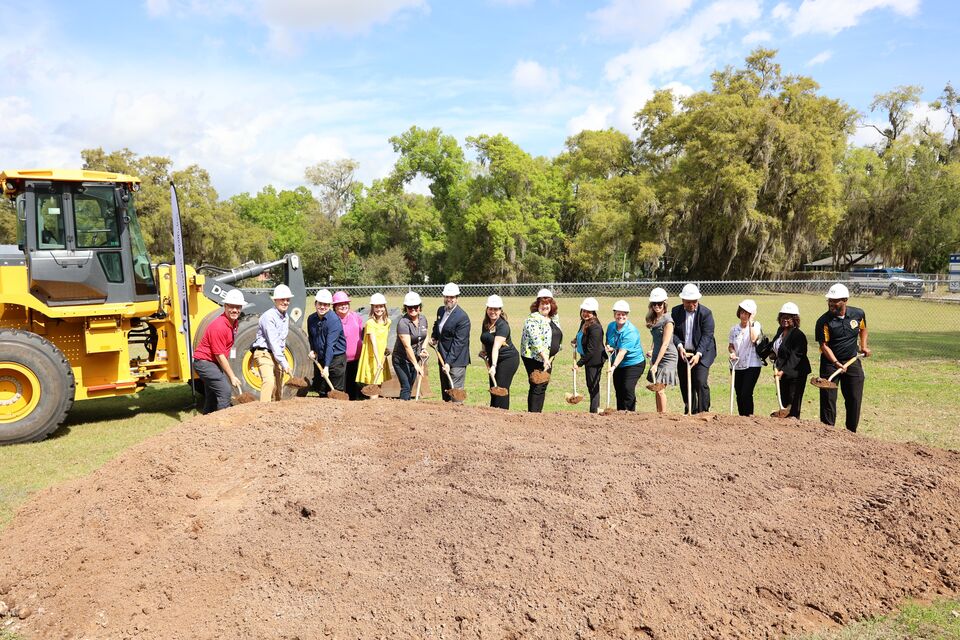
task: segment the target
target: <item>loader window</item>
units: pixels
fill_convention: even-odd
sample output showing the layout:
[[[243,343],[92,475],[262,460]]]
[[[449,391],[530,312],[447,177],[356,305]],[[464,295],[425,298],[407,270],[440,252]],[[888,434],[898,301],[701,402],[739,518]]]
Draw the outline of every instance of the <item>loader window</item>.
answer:
[[[113,190],[109,187],[93,187],[80,187],[74,195],[74,211],[78,248],[120,248],[120,239]]]
[[[37,227],[40,249],[65,249],[62,199],[60,194],[55,193],[51,194],[37,193]]]
[[[18,248],[22,251],[26,242],[26,203],[24,194],[19,194],[16,199],[17,217],[17,238]]]
[[[157,290],[152,267],[137,216],[132,197],[127,207],[127,215],[129,219],[128,228],[132,253],[135,288],[137,295],[157,294]]]

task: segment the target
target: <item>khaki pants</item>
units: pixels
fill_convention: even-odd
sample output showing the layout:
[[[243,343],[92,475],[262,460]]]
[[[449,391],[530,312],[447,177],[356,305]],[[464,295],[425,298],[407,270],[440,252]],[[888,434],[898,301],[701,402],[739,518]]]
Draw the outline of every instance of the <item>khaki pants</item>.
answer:
[[[271,353],[266,350],[258,349],[253,352],[253,359],[261,377],[260,402],[281,401],[282,385],[279,381],[282,381],[283,372],[280,366],[274,359]]]

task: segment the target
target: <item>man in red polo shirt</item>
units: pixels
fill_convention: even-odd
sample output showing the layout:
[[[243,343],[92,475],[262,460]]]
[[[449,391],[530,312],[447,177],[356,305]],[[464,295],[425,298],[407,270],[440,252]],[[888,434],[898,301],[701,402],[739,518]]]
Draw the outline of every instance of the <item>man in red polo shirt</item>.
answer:
[[[224,312],[207,327],[194,353],[194,368],[204,385],[205,398],[203,414],[230,407],[231,387],[240,388],[241,382],[232,371],[228,360],[232,355],[240,314],[246,304],[241,290],[233,289],[226,294],[223,306]]]

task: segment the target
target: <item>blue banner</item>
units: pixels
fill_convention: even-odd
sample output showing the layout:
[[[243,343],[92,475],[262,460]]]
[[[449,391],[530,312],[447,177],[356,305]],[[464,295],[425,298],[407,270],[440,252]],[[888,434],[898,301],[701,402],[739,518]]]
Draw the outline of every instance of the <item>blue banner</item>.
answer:
[[[188,380],[193,378],[192,355],[192,343],[190,327],[190,316],[187,293],[187,284],[180,214],[175,184],[171,180],[170,187],[173,233],[174,257],[178,294],[178,302],[180,311],[181,323],[179,330],[183,335],[184,333],[190,373]]]

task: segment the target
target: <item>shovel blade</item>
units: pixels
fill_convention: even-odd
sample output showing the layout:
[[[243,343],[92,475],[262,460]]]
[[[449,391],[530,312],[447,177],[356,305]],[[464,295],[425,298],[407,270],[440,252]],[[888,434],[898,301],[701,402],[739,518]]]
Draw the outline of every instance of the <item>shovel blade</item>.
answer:
[[[257,401],[257,397],[249,392],[243,392],[238,395],[233,397],[232,400],[234,404],[244,404]]]
[[[287,386],[298,388],[306,388],[310,386],[310,384],[305,378],[297,376],[292,376],[283,383]]]
[[[778,410],[771,413],[771,417],[780,418],[785,418],[789,416],[791,408],[790,405],[786,407]]]
[[[544,384],[549,382],[551,378],[550,372],[537,370],[530,374],[530,380],[535,384]]]
[[[815,377],[810,379],[810,384],[815,387],[822,389],[837,389],[839,385],[825,378]]]
[[[366,396],[369,397],[379,396],[381,393],[381,385],[368,384],[361,388],[361,393]]]
[[[566,402],[570,404],[579,404],[583,400],[583,396],[578,394],[576,395],[567,394],[566,398]]]
[[[327,395],[328,398],[336,400],[349,400],[350,396],[345,392],[343,392],[335,389],[329,391]]]
[[[496,396],[500,397],[504,397],[508,395],[509,391],[507,388],[501,387],[490,387],[489,390],[490,394]]]
[[[456,401],[464,401],[467,395],[465,390],[457,388],[452,388],[447,390],[446,391],[447,395],[452,399]]]
[[[667,385],[664,383],[654,383],[646,385],[646,389],[652,392],[659,392],[665,390]]]

